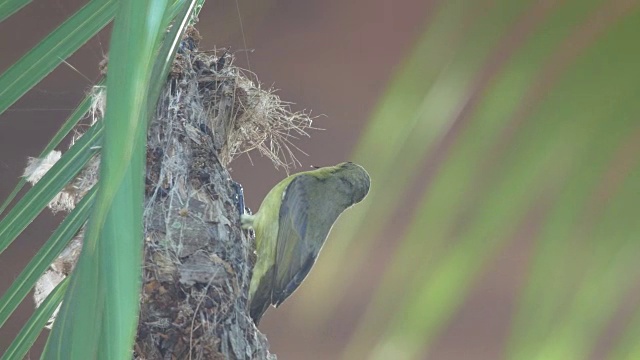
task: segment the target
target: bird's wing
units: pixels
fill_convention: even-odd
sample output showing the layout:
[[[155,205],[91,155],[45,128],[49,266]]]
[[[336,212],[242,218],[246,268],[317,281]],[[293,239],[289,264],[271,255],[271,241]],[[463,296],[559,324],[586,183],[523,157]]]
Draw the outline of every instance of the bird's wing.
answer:
[[[330,231],[333,224],[338,217],[348,206],[344,204],[344,196],[340,196],[341,188],[333,177],[321,178],[305,174],[296,177],[288,186],[284,195],[279,215],[280,223],[278,232],[272,302],[276,306],[280,305],[289,295],[295,291],[305,278],[313,265],[320,250]]]
[[[256,291],[251,300],[250,305],[250,316],[254,321],[257,326],[262,316],[268,308],[272,303],[272,285],[269,279],[273,279],[275,271],[275,266],[272,266],[263,277],[263,281],[260,282]]]

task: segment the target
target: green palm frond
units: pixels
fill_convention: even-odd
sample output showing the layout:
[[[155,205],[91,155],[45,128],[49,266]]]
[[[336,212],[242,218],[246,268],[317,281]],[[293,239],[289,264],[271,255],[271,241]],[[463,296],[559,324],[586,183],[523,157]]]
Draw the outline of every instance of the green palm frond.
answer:
[[[146,132],[149,110],[154,108],[185,27],[203,4],[195,1],[176,1],[120,2],[96,0],[86,5],[0,76],[1,92],[0,112],[5,110],[110,21],[118,11],[110,53],[107,87],[108,102],[104,120],[95,123],[10,210],[0,222],[0,251],[6,248],[99,151],[102,165],[99,184],[82,199],[2,298],[0,308],[2,323],[6,320],[51,262],[85,222],[91,210],[83,251],[77,269],[36,311],[32,320],[14,342],[5,356],[14,357],[28,349],[64,295],[65,299],[43,355],[48,358],[85,358],[98,354],[103,358],[121,358],[130,353],[136,331],[140,284],[142,238],[141,221]],[[93,100],[93,94],[80,104],[43,152],[43,156],[55,148],[88,111]],[[8,207],[23,185],[22,180],[2,206],[2,210]]]

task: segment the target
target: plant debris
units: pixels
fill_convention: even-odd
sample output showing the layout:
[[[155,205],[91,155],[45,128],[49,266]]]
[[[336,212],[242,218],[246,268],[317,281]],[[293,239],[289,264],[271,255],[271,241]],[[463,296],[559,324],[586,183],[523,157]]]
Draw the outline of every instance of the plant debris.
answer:
[[[239,155],[255,150],[272,160],[275,166],[287,169],[299,165],[292,140],[307,135],[313,121],[305,113],[295,112],[272,91],[263,89],[252,73],[233,66],[233,55],[227,51],[201,52],[196,49],[201,36],[191,27],[184,38],[148,130],[144,223],[145,260],[140,319],[134,354],[135,359],[276,359],[269,353],[267,339],[257,329],[247,312],[247,293],[255,257],[252,239],[240,229],[239,216],[244,209],[238,209],[238,184],[231,179],[226,167]],[[98,181],[99,159],[97,154],[82,171],[50,204],[52,211],[70,211]],[[38,282],[37,301],[38,306],[53,288],[72,271],[81,249],[80,233]],[[60,157],[60,152],[53,152],[42,159],[30,159],[24,178],[33,183],[37,182]],[[99,121],[104,114],[106,88],[95,87],[92,96],[91,122]],[[106,61],[99,66],[106,71]],[[77,132],[74,141],[83,135]]]

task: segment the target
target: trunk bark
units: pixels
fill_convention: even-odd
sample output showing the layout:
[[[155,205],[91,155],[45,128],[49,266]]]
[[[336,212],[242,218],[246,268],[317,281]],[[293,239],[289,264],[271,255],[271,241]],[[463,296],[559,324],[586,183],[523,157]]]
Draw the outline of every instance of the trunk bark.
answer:
[[[250,98],[239,70],[230,65],[231,58],[228,54],[210,55],[196,51],[199,37],[195,29],[191,29],[183,42],[168,83],[159,101],[156,118],[151,122],[148,138],[145,220],[145,262],[140,317],[134,355],[135,359],[276,359],[269,351],[267,339],[256,327],[248,314],[247,295],[255,258],[252,239],[248,233],[240,228],[240,214],[244,209],[239,185],[233,181],[226,167],[233,156],[233,145],[229,141],[242,126],[237,121],[250,106]]]

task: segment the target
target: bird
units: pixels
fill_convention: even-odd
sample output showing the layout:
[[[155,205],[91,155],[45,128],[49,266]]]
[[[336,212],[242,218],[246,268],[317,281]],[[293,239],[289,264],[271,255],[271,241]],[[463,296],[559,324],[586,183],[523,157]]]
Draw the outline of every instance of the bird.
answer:
[[[242,214],[240,223],[244,229],[254,229],[257,260],[253,270],[249,288],[248,301],[250,315],[256,325],[270,305],[277,307],[298,288],[310,271],[316,260],[334,223],[346,209],[363,200],[369,192],[371,181],[369,174],[363,167],[351,162],[344,162],[333,166],[323,167],[294,174],[286,178],[273,187],[265,197],[256,214]]]

